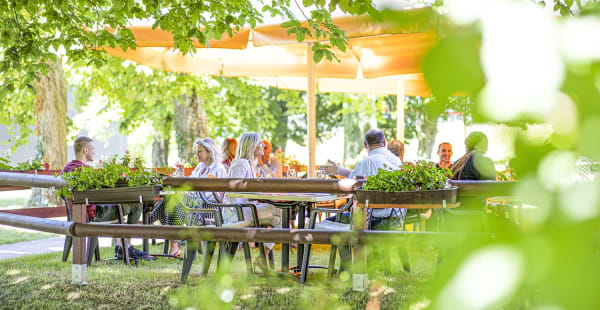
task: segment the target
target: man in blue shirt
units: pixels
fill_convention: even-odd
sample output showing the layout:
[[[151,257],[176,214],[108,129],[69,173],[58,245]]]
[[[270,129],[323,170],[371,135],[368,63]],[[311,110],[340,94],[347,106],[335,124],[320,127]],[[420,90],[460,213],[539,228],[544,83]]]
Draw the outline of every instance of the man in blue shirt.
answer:
[[[369,176],[377,174],[379,169],[394,170],[398,170],[403,164],[399,157],[395,155],[386,148],[386,140],[382,131],[377,129],[371,129],[365,134],[364,145],[368,152],[368,156],[364,159],[358,162],[353,170],[342,167],[331,161],[329,161],[332,165],[327,168],[328,174],[333,174],[345,176],[349,178],[365,178]],[[388,229],[391,225],[390,219],[403,219],[406,209],[389,209],[376,209],[372,211],[371,229]]]

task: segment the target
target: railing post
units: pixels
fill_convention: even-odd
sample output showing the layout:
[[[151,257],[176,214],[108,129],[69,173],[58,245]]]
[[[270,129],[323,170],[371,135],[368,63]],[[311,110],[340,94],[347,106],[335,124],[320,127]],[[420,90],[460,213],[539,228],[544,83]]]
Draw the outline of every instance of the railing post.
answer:
[[[353,287],[353,291],[363,291],[368,290],[369,286],[368,287],[367,261],[366,244],[357,243],[354,248],[355,257],[352,277]],[[353,215],[355,213],[353,229],[357,232],[366,230],[369,224],[368,222],[367,212],[369,201],[367,200],[363,208],[359,208],[357,200],[354,200],[353,205]]]
[[[73,251],[72,274],[72,280],[71,284],[76,285],[87,285],[87,256],[86,237],[73,237]],[[83,204],[74,204],[73,207],[73,223],[86,223],[87,215],[87,206]]]

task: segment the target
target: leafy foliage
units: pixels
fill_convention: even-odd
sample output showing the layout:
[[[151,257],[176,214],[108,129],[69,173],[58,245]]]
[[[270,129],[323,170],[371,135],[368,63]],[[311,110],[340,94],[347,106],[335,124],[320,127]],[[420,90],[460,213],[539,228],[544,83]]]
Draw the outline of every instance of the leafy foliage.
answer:
[[[152,28],[160,28],[171,33],[174,41],[174,49],[185,54],[194,52],[198,44],[207,45],[209,40],[222,38],[248,26],[253,27],[262,22],[264,14],[280,16],[288,20],[281,25],[291,33],[295,33],[299,43],[306,38],[323,40],[329,43],[314,43],[313,48],[315,62],[325,58],[330,60],[336,58],[330,48],[335,47],[343,51],[348,43],[345,32],[332,22],[330,13],[338,9],[344,12],[357,15],[366,13],[376,17],[380,16],[369,0],[341,1],[303,0],[304,7],[311,7],[309,12],[298,6],[307,22],[303,24],[287,9],[292,5],[291,0],[254,1],[250,0],[214,1],[177,0],[76,1],[37,0],[33,1],[0,1],[0,104],[9,108],[0,110],[0,123],[9,126],[11,140],[7,142],[15,146],[26,143],[35,122],[35,94],[34,81],[49,70],[48,62],[59,59],[56,55],[65,55],[68,63],[76,63],[93,68],[102,68],[108,61],[101,48],[105,46],[136,49],[135,39],[132,32],[126,28],[134,20],[153,20]],[[168,115],[170,111],[155,111],[163,115]]]
[[[411,191],[431,190],[444,188],[447,181],[451,178],[452,174],[448,168],[441,169],[436,167],[434,163],[426,161],[417,161],[414,166],[410,165],[404,165],[399,170],[391,171],[384,169],[380,169],[376,175],[369,176],[363,188],[365,190],[370,190],[390,192]]]
[[[152,171],[147,171],[144,167],[144,161],[139,157],[133,160],[129,154],[125,154],[119,161],[116,155],[103,163],[97,168],[87,166],[83,166],[69,173],[62,174],[62,178],[68,182],[68,186],[59,189],[58,194],[67,197],[72,197],[71,191],[81,191],[90,189],[113,188],[120,184],[126,183],[129,187],[141,186],[155,184],[161,184],[162,180],[159,173]]]
[[[34,170],[38,170],[47,169],[46,165],[40,160],[36,159],[31,161],[20,162],[14,166],[10,164],[10,160],[4,157],[0,156],[0,170],[24,171]]]

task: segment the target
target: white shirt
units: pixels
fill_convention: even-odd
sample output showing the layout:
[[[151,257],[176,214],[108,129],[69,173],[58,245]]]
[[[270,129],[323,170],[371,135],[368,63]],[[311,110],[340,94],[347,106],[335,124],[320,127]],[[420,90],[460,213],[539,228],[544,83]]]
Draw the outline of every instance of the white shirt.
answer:
[[[371,151],[370,151],[367,157],[359,162],[351,172],[348,178],[353,178],[357,176],[366,177],[377,174],[379,169],[383,169],[392,171],[395,170],[399,170],[402,165],[402,161],[385,147],[380,147]],[[376,209],[372,211],[372,216],[380,218],[385,218],[391,216],[392,209]]]
[[[400,166],[402,166],[402,162],[397,156],[392,153],[385,147],[380,147],[369,152],[367,157],[359,162],[357,164],[348,177],[349,178],[353,178],[357,176],[361,176],[365,177],[377,174],[379,169],[381,168],[392,171],[400,169]]]
[[[254,179],[256,176],[250,160],[246,159],[241,159],[235,158],[231,163],[228,176],[230,178],[250,178]]]
[[[221,162],[215,162],[210,165],[207,165],[201,161],[192,172],[190,177],[208,177],[211,175],[217,178],[226,178],[227,174],[226,170],[224,166]]]

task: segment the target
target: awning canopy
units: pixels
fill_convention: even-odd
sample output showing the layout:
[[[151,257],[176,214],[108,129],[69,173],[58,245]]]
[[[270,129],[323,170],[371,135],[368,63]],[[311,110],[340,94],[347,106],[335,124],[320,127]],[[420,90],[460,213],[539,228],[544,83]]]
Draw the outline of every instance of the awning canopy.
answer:
[[[173,50],[174,42],[170,33],[147,26],[129,27],[136,39],[136,50],[104,47],[109,54],[141,64],[157,70],[214,75],[230,77],[248,77],[266,85],[307,91],[308,105],[307,117],[309,160],[308,175],[312,177],[315,166],[316,132],[316,91],[381,94],[397,94],[397,126],[396,139],[404,139],[404,96],[430,96],[430,91],[423,78],[420,67],[427,52],[437,41],[436,25],[438,15],[429,7],[398,10],[384,15],[388,17],[382,22],[373,22],[369,16],[344,16],[331,19],[346,32],[349,44],[344,52],[334,47],[332,50],[340,61],[323,59],[318,63],[314,64],[311,46],[315,41],[314,37],[306,36],[304,42],[299,44],[294,33],[290,34],[278,24],[270,25],[260,25],[254,28],[235,31],[230,37],[227,33],[219,39],[206,42],[194,42],[196,52],[185,55]]]
[[[346,92],[384,94],[394,94],[398,81],[405,81],[404,94],[414,96],[429,96],[430,92],[420,73],[420,65],[425,54],[438,38],[434,29],[436,19],[432,8],[423,8],[399,11],[394,13],[395,21],[374,22],[367,16],[334,18],[334,22],[344,29],[349,39],[349,47],[343,52],[336,48],[332,49],[341,62],[324,59],[315,66],[315,75],[318,90],[322,92]],[[226,34],[219,40],[211,40],[204,44],[195,41],[196,52],[185,55],[173,50],[173,40],[170,33],[147,26],[135,26],[130,28],[136,39],[137,48],[127,50],[105,47],[107,53],[121,58],[130,60],[157,70],[238,77],[247,77],[263,81],[270,80],[266,85],[295,89],[306,89],[306,82],[302,85],[301,79],[306,80],[308,73],[306,44],[315,41],[307,36],[305,42],[298,43],[294,34],[288,35],[285,29],[278,25],[260,25],[252,29],[243,29],[234,33],[232,37]],[[377,78],[388,77],[385,81]]]

